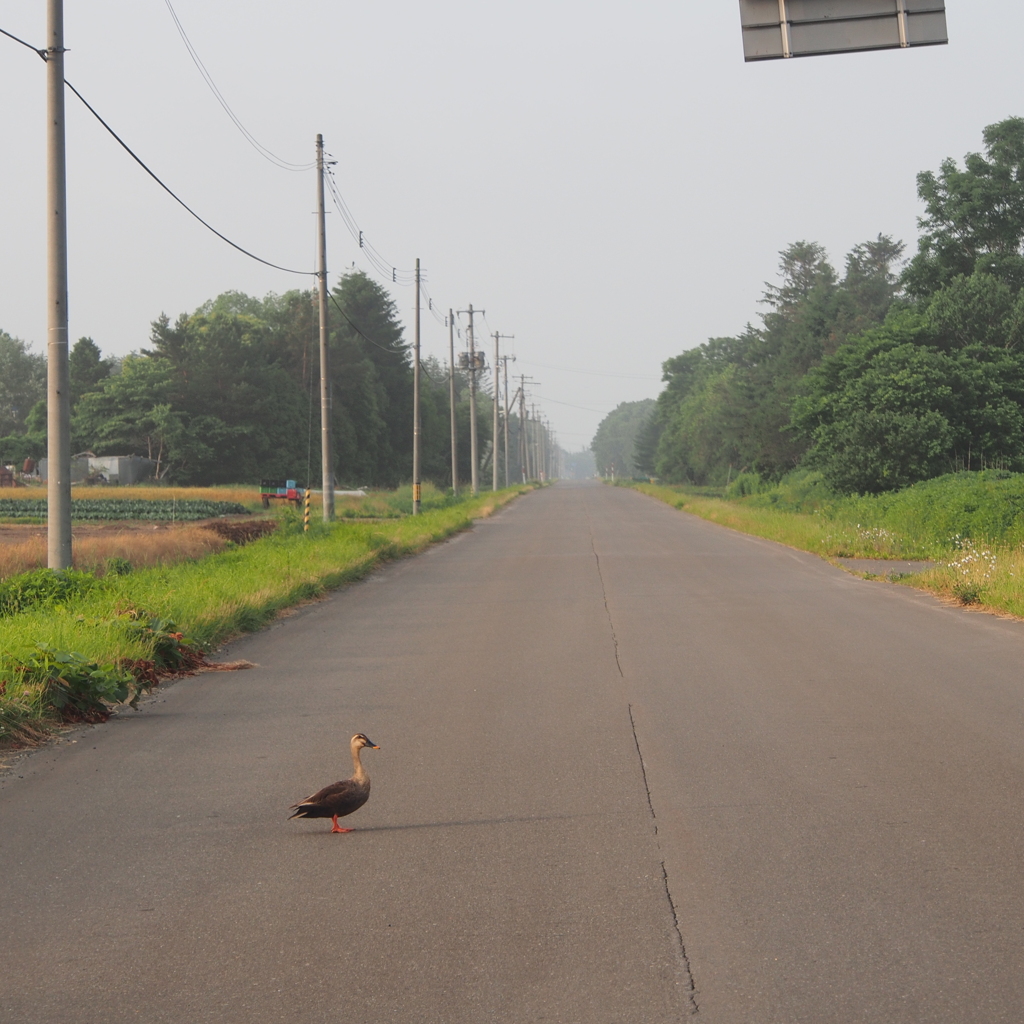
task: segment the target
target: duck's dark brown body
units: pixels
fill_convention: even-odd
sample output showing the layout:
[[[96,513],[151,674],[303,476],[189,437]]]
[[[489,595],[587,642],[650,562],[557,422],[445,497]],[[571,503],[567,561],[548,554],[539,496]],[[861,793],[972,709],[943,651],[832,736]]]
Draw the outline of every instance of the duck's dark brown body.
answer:
[[[360,808],[367,802],[370,792],[370,781],[368,777],[361,782],[352,777],[326,787],[294,806],[294,813],[289,817],[322,818],[329,818],[347,816]]]
[[[361,732],[352,737],[350,747],[355,771],[353,777],[325,787],[304,800],[292,806],[293,814],[288,818],[331,818],[333,822],[332,832],[347,832],[352,830],[340,828],[338,818],[353,813],[367,802],[370,792],[370,780],[360,761],[360,751],[365,747],[380,749]]]

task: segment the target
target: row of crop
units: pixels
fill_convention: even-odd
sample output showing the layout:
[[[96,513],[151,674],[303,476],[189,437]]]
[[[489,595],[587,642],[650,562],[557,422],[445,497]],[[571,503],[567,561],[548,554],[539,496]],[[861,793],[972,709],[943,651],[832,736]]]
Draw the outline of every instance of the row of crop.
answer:
[[[239,503],[199,499],[175,500],[144,500],[129,498],[119,499],[72,499],[72,518],[76,520],[133,520],[194,521],[234,514],[244,514],[249,511]],[[47,503],[45,499],[14,499],[0,498],[0,518],[45,518],[47,514]]]

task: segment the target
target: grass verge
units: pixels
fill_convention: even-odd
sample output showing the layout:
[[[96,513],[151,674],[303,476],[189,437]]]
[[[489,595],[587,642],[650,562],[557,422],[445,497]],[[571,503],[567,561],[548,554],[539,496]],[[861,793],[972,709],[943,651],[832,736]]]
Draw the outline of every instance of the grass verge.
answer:
[[[375,523],[345,522],[317,525],[304,535],[297,517],[287,517],[278,532],[244,547],[232,547],[197,561],[142,570],[125,575],[108,575],[80,595],[0,617],[0,745],[12,745],[41,736],[61,723],[60,708],[51,700],[52,688],[29,669],[40,648],[68,654],[98,667],[152,663],[155,655],[152,637],[137,625],[141,614],[160,621],[165,632],[175,629],[205,651],[233,636],[260,628],[285,608],[358,578],[384,560],[414,553],[461,530],[531,488],[522,486],[488,494],[414,517]]]
[[[915,559],[932,559],[938,555],[933,544],[897,534],[882,527],[853,524],[830,518],[820,512],[803,513],[755,505],[733,500],[696,495],[679,488],[641,483],[627,485],[677,508],[723,526],[778,542],[828,558],[847,557]]]

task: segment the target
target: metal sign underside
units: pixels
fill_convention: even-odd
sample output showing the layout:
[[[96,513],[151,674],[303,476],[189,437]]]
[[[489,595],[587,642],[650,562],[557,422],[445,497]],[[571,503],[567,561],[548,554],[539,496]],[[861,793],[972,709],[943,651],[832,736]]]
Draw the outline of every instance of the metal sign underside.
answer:
[[[739,0],[745,61],[755,61],[846,52],[946,44],[947,36],[944,0]]]

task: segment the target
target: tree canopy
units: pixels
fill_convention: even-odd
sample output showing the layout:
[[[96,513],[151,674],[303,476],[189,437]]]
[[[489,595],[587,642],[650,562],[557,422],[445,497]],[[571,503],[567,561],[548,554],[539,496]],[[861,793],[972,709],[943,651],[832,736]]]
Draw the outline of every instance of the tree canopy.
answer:
[[[307,290],[258,298],[230,291],[173,320],[164,314],[155,319],[147,346],[119,362],[104,357],[93,339],[81,338],[70,353],[73,449],[111,455],[140,454],[156,460],[158,478],[185,485],[256,481],[260,478],[291,478],[305,484],[320,480],[319,320],[314,294]],[[387,291],[360,271],[345,274],[331,291],[330,322],[333,444],[337,482],[349,485],[394,486],[411,476],[413,367],[396,308]],[[0,459],[14,460],[45,451],[45,363],[21,342],[0,334],[0,421],[10,436],[0,439]],[[448,368],[432,361],[424,364],[422,399],[423,476],[444,487],[451,481]],[[462,443],[460,476],[469,478],[469,411],[467,379],[456,372],[456,410]],[[478,409],[478,432],[483,450],[490,450],[490,402],[484,389]]]
[[[722,483],[736,470],[746,470],[774,480],[799,465],[818,469],[836,492],[875,492],[894,489],[946,472],[991,467],[1024,470],[1024,118],[1013,117],[983,130],[984,154],[968,153],[962,165],[951,159],[917,177],[918,195],[924,206],[917,252],[901,271],[903,244],[884,234],[855,246],[847,253],[843,277],[836,274],[820,244],[797,241],[780,253],[778,282],[766,285],[762,321],[732,338],[714,338],[663,363],[664,386],[655,414],[636,438],[635,460],[641,471],[695,484]]]
[[[656,404],[652,398],[639,401],[622,403],[604,418],[599,425],[591,446],[597,468],[604,475],[615,475],[621,477],[631,477],[637,470],[634,460],[634,452],[637,436],[646,425],[652,414]]]

